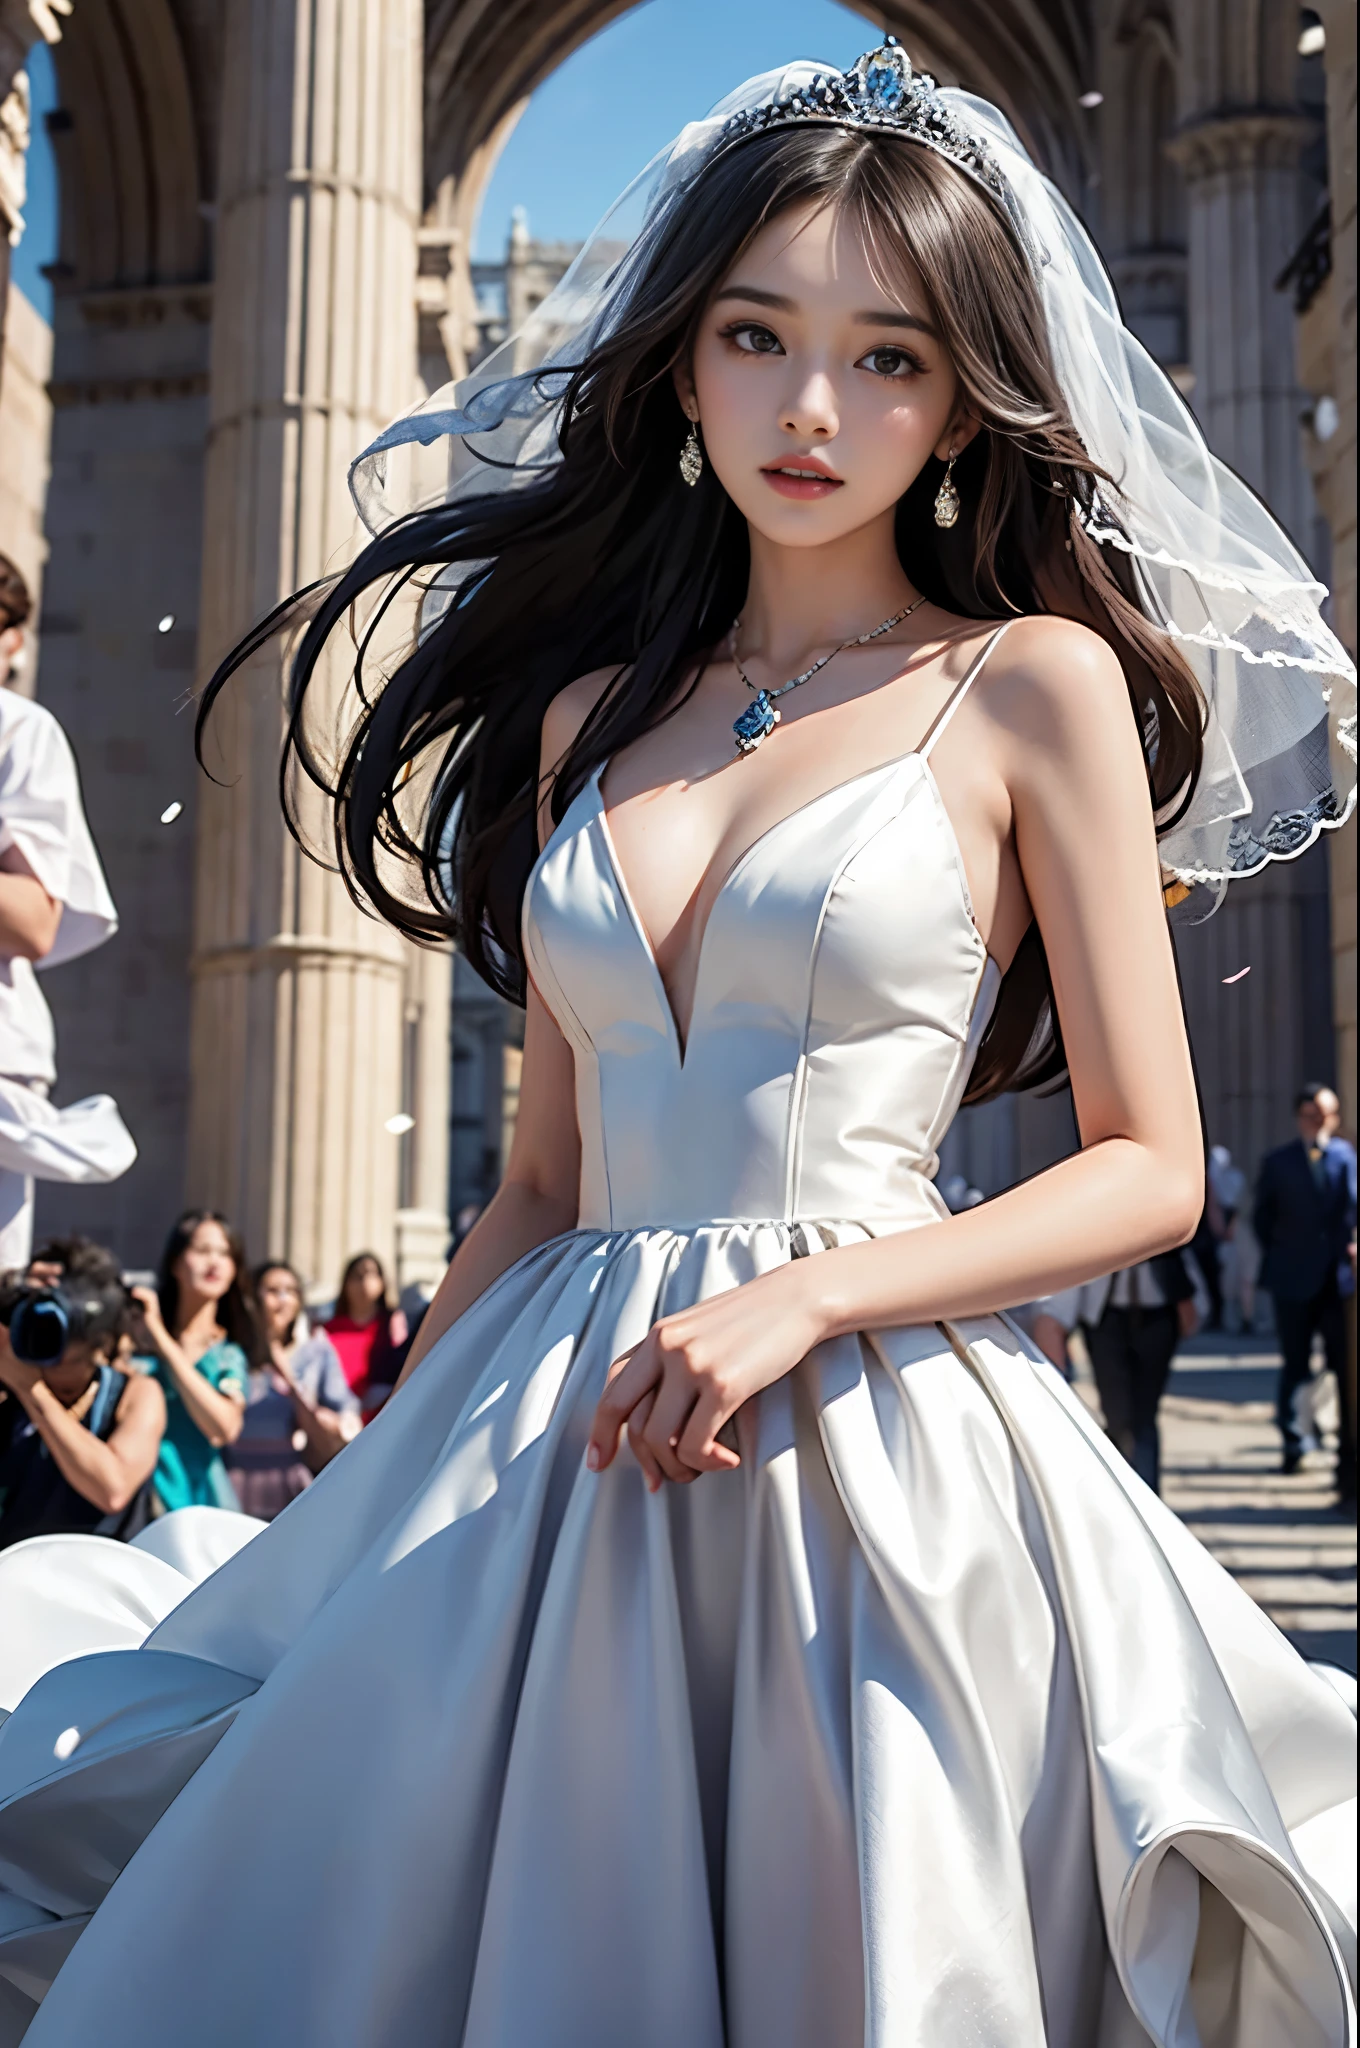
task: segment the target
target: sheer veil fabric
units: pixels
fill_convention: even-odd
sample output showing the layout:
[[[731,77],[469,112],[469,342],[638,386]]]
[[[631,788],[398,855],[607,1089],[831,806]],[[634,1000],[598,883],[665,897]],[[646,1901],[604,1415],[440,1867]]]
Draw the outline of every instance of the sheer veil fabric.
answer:
[[[575,796],[535,865],[522,909],[525,958],[572,1055],[582,1163],[578,1227],[519,1259],[434,1346],[407,1386],[285,1512],[226,1560],[212,1527],[164,1556],[69,1537],[0,1554],[0,1878],[0,2048],[526,2048],[851,2048],[1342,2048],[1353,2040],[1355,1715],[1116,1455],[1061,1379],[1003,1315],[828,1341],[737,1417],[740,1469],[650,1496],[629,1454],[596,1478],[582,1454],[609,1367],[659,1316],[836,1245],[932,1227],[946,1214],[933,1177],[998,990],[925,743],[798,808],[733,866],[708,916],[685,1047],[611,845],[597,776]],[[551,460],[552,401],[503,369],[391,432],[356,477],[373,517],[403,447],[448,434]],[[1212,654],[1323,702],[1315,599],[1283,576],[1269,601],[1234,528],[1235,602],[1263,620],[1259,662]],[[714,131],[697,123],[640,187],[645,220],[682,194]],[[610,317],[598,235],[557,305]],[[790,71],[753,84],[717,112],[778,89]],[[1290,616],[1294,662],[1267,659]]]

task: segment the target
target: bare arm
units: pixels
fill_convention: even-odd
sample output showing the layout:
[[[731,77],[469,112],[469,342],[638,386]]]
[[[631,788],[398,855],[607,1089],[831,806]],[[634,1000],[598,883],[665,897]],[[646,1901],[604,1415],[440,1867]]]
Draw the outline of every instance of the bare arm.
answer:
[[[51,896],[33,874],[17,847],[9,847],[0,857],[0,956],[35,961],[46,957],[54,946],[63,911],[62,903]]]
[[[234,1443],[243,1429],[245,1404],[243,1395],[214,1388],[178,1342],[170,1334],[161,1317],[157,1297],[152,1289],[138,1288],[132,1291],[142,1308],[148,1334],[164,1362],[195,1426],[216,1450]]]
[[[1203,1205],[1203,1166],[1198,1109],[1164,909],[1142,754],[1118,663],[1096,637],[1065,621],[1044,619],[1012,628],[988,691],[1023,881],[1046,944],[1083,1149],[1018,1188],[938,1224],[801,1260],[661,1322],[622,1366],[598,1412],[589,1456],[600,1467],[612,1460],[622,1424],[638,1406],[649,1414],[637,1449],[653,1483],[735,1463],[715,1434],[742,1401],[789,1370],[816,1342],[833,1335],[986,1313],[1067,1288],[1187,1241]]]
[[[274,1360],[275,1369],[287,1385],[297,1422],[306,1440],[306,1449],[312,1469],[316,1471],[331,1460],[360,1430],[360,1416],[353,1409],[338,1411],[319,1401],[313,1401],[295,1379],[287,1359],[276,1353]]]
[[[901,1287],[883,1269],[900,1261],[873,1259],[879,1246],[848,1247],[823,1279],[827,1333],[984,1312],[1048,1294],[1181,1245],[1192,1235],[1202,1209],[1204,1177],[1197,1100],[1165,913],[1142,755],[1117,662],[1094,637],[1064,621],[1036,620],[1012,632],[1011,671],[998,681],[999,712],[1007,713],[1003,767],[1013,806],[1016,843],[1026,888],[1045,943],[1067,1055],[1082,1150],[1017,1188],[926,1232],[917,1253],[901,1238]]]
[[[8,1377],[66,1482],[103,1514],[120,1514],[154,1471],[166,1421],[165,1399],[158,1384],[141,1374],[131,1379],[120,1401],[117,1421],[107,1440],[101,1441],[55,1397],[38,1370],[21,1366],[22,1380]]]

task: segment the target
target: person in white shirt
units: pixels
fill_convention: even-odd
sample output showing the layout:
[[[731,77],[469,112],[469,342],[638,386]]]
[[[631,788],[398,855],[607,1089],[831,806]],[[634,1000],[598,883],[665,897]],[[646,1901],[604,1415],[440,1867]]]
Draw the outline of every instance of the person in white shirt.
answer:
[[[1178,1343],[1199,1325],[1194,1293],[1181,1253],[1175,1250],[1101,1279],[1045,1297],[1029,1306],[1029,1327],[1046,1354],[1065,1370],[1067,1337],[1080,1325],[1096,1381],[1107,1434],[1146,1484],[1159,1491],[1160,1457],[1157,1411]]]
[[[67,737],[49,710],[0,686],[0,1270],[24,1267],[31,1249],[34,1179],[81,1183],[112,1181],[128,1170],[137,1151],[111,1097],[97,1094],[60,1111],[47,1099],[56,1077],[54,1024],[34,973],[76,958],[108,940],[117,929],[117,916],[84,815],[76,766]],[[0,681],[8,683],[22,653],[30,599],[22,578],[9,559],[0,554]]]

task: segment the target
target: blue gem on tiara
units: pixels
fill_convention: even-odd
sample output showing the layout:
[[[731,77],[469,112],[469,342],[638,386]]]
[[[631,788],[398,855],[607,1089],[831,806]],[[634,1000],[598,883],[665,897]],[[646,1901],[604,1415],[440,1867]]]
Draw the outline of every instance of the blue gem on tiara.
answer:
[[[897,112],[907,95],[913,76],[910,60],[895,38],[889,38],[879,49],[861,56],[848,76],[857,80],[859,96],[866,112],[878,112],[892,118]]]
[[[903,96],[904,88],[901,80],[893,70],[876,65],[866,74],[865,87],[867,95],[890,111],[896,108]]]

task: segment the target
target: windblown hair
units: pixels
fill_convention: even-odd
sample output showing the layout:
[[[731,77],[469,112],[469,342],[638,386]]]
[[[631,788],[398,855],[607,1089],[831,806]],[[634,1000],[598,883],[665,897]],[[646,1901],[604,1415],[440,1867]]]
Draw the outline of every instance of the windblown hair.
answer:
[[[525,999],[518,912],[536,852],[538,761],[543,715],[558,692],[583,673],[611,668],[615,673],[554,773],[550,812],[556,821],[596,767],[672,713],[691,691],[743,605],[750,568],[747,525],[707,465],[693,490],[677,474],[685,423],[672,386],[712,294],[754,237],[786,209],[833,204],[857,219],[876,269],[919,280],[979,432],[955,464],[963,510],[955,528],[941,531],[931,518],[942,466],[932,457],[897,507],[897,549],[908,577],[936,605],[979,620],[1042,612],[1080,619],[1107,641],[1121,662],[1147,762],[1150,799],[1163,830],[1184,812],[1202,761],[1203,704],[1189,667],[1140,611],[1126,558],[1091,539],[1083,522],[1103,480],[1071,421],[1052,364],[1040,294],[1012,227],[988,194],[930,150],[898,136],[826,127],[781,130],[748,139],[715,158],[671,220],[612,330],[569,378],[559,418],[560,464],[520,489],[471,496],[394,521],[331,585],[314,587],[264,621],[218,668],[200,704],[199,734],[226,679],[304,608],[312,614],[293,657],[281,785],[291,828],[302,838],[298,793],[309,780],[329,801],[335,861],[352,894],[413,938],[454,939],[475,969],[503,995]],[[358,714],[334,761],[326,759],[308,703],[324,647],[362,601],[380,615],[402,587],[454,576],[448,607],[385,681],[371,673],[372,619],[353,660]],[[967,1101],[1058,1079],[1065,1066],[1042,939],[1032,925],[1005,977],[973,1071]]]

